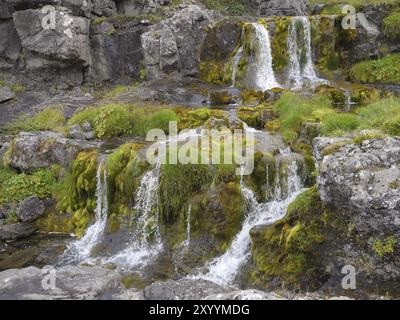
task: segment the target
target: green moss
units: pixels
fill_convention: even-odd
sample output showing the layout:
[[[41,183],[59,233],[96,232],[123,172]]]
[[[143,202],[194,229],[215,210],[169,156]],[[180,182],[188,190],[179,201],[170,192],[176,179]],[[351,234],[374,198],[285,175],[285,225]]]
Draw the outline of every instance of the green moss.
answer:
[[[179,118],[179,129],[182,130],[182,129],[195,128],[202,126],[212,117],[225,120],[226,118],[225,112],[221,110],[202,108],[198,109],[182,108],[176,108],[175,112]]]
[[[6,124],[0,131],[7,134],[16,134],[22,131],[43,131],[47,130],[64,132],[64,127],[65,119],[63,110],[59,107],[49,107],[39,112],[33,116],[23,115],[11,122]]]
[[[383,23],[383,31],[385,35],[388,39],[392,41],[396,41],[400,39],[400,10],[397,9],[390,13],[388,16],[384,18]]]
[[[273,68],[275,72],[280,73],[284,71],[289,62],[289,57],[287,49],[287,41],[288,29],[290,22],[290,18],[286,17],[275,17],[273,21],[274,23],[274,33],[271,44],[272,52],[273,64]]]
[[[380,96],[380,91],[374,88],[371,88],[360,85],[352,85],[351,90],[351,101],[357,104],[362,105],[373,103],[379,100]]]
[[[265,202],[266,199],[271,199],[273,195],[275,189],[276,167],[274,157],[273,155],[268,153],[264,154],[258,151],[254,155],[254,170],[252,174],[246,179],[247,182],[257,194],[257,198],[262,202]]]
[[[321,201],[316,187],[313,187],[298,196],[294,202],[289,206],[286,217],[270,226],[251,231],[253,258],[257,269],[252,273],[252,279],[255,284],[260,285],[265,285],[269,280],[277,278],[290,287],[299,287],[316,288],[320,285],[324,272],[319,255],[322,254],[322,246],[326,241],[332,228],[341,230],[342,226],[336,225],[337,218],[333,218],[335,215],[329,211]],[[330,217],[325,219],[322,217]]]
[[[218,84],[222,84],[227,83],[231,80],[226,78],[226,67],[224,62],[208,61],[202,61],[200,64],[200,76],[202,80],[211,83]]]
[[[68,126],[70,127],[73,125],[80,125],[80,126],[85,122],[89,122],[93,129],[95,125],[95,120],[98,115],[100,112],[100,108],[93,107],[89,107],[73,114],[72,116],[68,121]]]
[[[214,175],[215,169],[213,166],[203,165],[198,165],[166,164],[162,166],[160,188],[160,200],[161,206],[160,215],[163,222],[167,224],[175,222],[181,208],[191,195],[197,192],[204,191],[210,184]]]
[[[124,106],[120,105],[107,105],[102,107],[99,113],[95,119],[95,129],[97,137],[102,138],[107,138],[115,136],[120,136],[128,133],[131,126],[131,120],[130,115],[128,111]]]
[[[383,240],[376,240],[373,244],[372,250],[381,258],[385,257],[387,255],[393,254],[396,246],[397,242],[396,238],[393,236],[391,236]]]
[[[244,15],[247,11],[248,6],[246,0],[202,0],[202,1],[209,9],[221,11],[223,13],[228,15],[237,16]]]
[[[343,91],[337,88],[327,85],[321,85],[316,88],[315,93],[327,96],[334,106],[335,105],[344,105],[346,102],[346,96]]]
[[[54,195],[57,201],[57,209],[62,213],[67,212],[73,216],[66,227],[74,230],[77,236],[82,236],[87,227],[94,215],[94,211],[96,206],[96,198],[95,196],[96,188],[97,158],[98,155],[96,151],[86,151],[79,154],[73,164],[71,172],[65,176],[55,190]]]
[[[143,174],[148,168],[148,163],[137,154],[142,147],[143,146],[137,144],[127,143],[120,147],[110,155],[107,157],[107,166],[110,209],[110,219],[109,224],[110,230],[115,231],[119,229],[119,225],[125,217],[127,217],[131,212],[131,210],[134,206],[134,195],[140,184],[140,179]]]

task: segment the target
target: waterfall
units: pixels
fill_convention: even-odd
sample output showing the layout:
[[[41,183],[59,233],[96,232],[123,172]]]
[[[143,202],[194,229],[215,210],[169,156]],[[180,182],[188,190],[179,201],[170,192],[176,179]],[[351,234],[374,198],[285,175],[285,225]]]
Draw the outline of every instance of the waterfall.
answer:
[[[163,247],[159,228],[159,215],[158,206],[159,202],[158,192],[160,180],[161,168],[161,164],[157,163],[153,169],[145,174],[142,178],[140,186],[136,196],[136,202],[135,209],[137,218],[135,230],[133,232],[131,241],[126,249],[107,259],[105,263],[115,263],[123,266],[134,267],[132,266],[146,265],[152,258],[156,257]]]
[[[95,221],[87,230],[84,236],[80,239],[71,243],[67,248],[63,255],[63,261],[68,262],[82,262],[90,258],[91,253],[93,249],[99,242],[104,232],[106,226],[108,213],[107,176],[107,171],[105,158],[102,158],[98,166],[96,178],[97,183],[96,190],[96,198]]]
[[[190,204],[187,212],[186,221],[186,239],[187,240],[183,241],[182,246],[188,248],[190,244],[191,232],[191,213],[192,207]]]
[[[290,62],[289,60],[288,81],[288,87],[294,89],[300,89],[305,86],[309,86],[314,87],[323,83],[328,83],[327,81],[318,77],[315,71],[312,59],[311,36],[311,30],[309,18],[305,16],[301,16],[297,17],[293,17],[289,26],[287,44],[288,51]],[[301,30],[302,30],[304,34],[301,38]]]
[[[243,53],[243,46],[241,46],[238,50],[233,59],[232,72],[232,87],[235,87],[236,83],[236,78],[240,61],[242,59]]]
[[[287,177],[288,195],[285,199],[278,198],[266,203],[258,203],[252,190],[245,186],[241,178],[241,190],[246,202],[248,206],[248,214],[242,226],[241,230],[235,237],[232,242],[230,247],[223,255],[212,260],[207,265],[208,271],[206,274],[193,276],[193,278],[199,278],[209,280],[221,285],[228,285],[232,284],[239,270],[251,256],[251,246],[250,231],[255,225],[272,224],[285,216],[288,206],[301,193],[301,180],[298,174],[298,170],[297,163],[293,160],[288,167]]]
[[[276,81],[273,69],[271,46],[269,33],[265,26],[259,23],[254,23],[253,25],[255,32],[255,39],[259,46],[259,51],[256,55],[255,85],[259,89],[263,91],[271,89],[275,87],[280,87],[279,83]]]

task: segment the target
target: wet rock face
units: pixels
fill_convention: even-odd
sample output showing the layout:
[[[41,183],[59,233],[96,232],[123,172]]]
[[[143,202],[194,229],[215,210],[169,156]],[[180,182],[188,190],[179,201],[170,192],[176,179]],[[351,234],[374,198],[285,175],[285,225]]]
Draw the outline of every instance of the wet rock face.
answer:
[[[307,15],[307,10],[308,0],[251,0],[253,6],[257,11],[259,15],[264,16],[302,16]]]
[[[36,169],[49,167],[53,164],[60,164],[68,168],[79,152],[86,150],[94,149],[100,147],[99,143],[82,140],[64,138],[63,134],[51,132],[25,133],[21,132],[12,143],[11,150],[8,161],[10,166],[18,170],[25,172],[31,172]]]
[[[320,174],[318,178],[318,187],[322,200],[334,208],[339,212],[352,215],[357,230],[362,233],[389,234],[399,238],[400,234],[400,169],[399,165],[400,159],[400,138],[391,138],[367,140],[360,145],[351,144],[342,147],[335,153],[324,158],[320,167]]]

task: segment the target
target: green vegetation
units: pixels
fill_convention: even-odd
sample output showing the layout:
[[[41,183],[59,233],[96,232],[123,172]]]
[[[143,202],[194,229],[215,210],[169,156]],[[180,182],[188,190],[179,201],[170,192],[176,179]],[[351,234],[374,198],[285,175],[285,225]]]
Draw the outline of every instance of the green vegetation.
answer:
[[[354,80],[365,83],[400,83],[400,54],[392,54],[376,60],[361,62],[353,66],[351,70],[351,76]]]
[[[178,117],[174,111],[167,109],[151,112],[151,110],[146,112],[144,109],[129,105],[115,104],[109,104],[99,108],[90,107],[81,111],[81,112],[74,114],[68,123],[69,126],[77,124],[81,125],[86,121],[90,123],[96,132],[96,136],[100,139],[126,135],[130,135],[145,136],[150,129],[157,128],[161,129],[168,133],[170,121],[179,121]]]
[[[54,131],[58,131],[62,132],[65,122],[64,113],[61,108],[57,107],[51,107],[41,111],[34,116],[22,115],[12,122],[6,124],[1,130],[2,133],[11,134],[16,134],[22,131],[43,131],[47,130]]]
[[[265,285],[271,279],[277,278],[290,287],[315,288],[319,286],[325,272],[322,268],[321,259],[325,251],[324,247],[329,244],[328,239],[338,234],[338,230],[345,231],[346,225],[335,214],[328,210],[321,200],[316,187],[312,187],[297,197],[293,203],[289,206],[287,216],[274,224],[251,232],[252,242],[252,250],[256,268],[251,277],[253,282],[257,285]]]
[[[273,107],[278,118],[268,125],[271,128],[279,130],[288,143],[295,143],[300,134],[301,124],[305,122],[315,122],[320,123],[320,134],[324,136],[338,136],[359,131],[364,129],[379,130],[383,133],[389,135],[400,135],[400,99],[392,97],[381,99],[373,103],[358,108],[352,113],[340,113],[335,111],[330,105],[328,98],[323,96],[306,97],[301,95],[289,93],[285,93],[282,97]]]
[[[15,93],[21,93],[25,91],[26,89],[24,85],[16,83],[8,83],[7,81],[0,79],[0,87],[8,87]]]
[[[272,107],[279,117],[277,120],[277,126],[284,138],[289,143],[293,143],[298,138],[300,131],[302,122],[307,121],[320,121],[328,115],[336,112],[331,108],[331,104],[327,97],[319,96],[310,98],[300,95],[289,93],[285,93],[277,103]]]
[[[361,123],[360,127],[363,129],[376,129],[381,131],[390,135],[400,135],[400,99],[398,98],[389,97],[378,101],[374,103],[356,110],[357,114],[359,114],[361,118]]]
[[[66,221],[67,225],[66,230],[75,231],[78,237],[82,236],[93,217],[94,212],[96,205],[96,200],[95,196],[96,188],[97,158],[98,155],[96,151],[86,151],[79,154],[73,164],[72,169],[59,184],[55,189],[54,195],[57,201],[57,209],[62,213],[66,212],[73,216],[71,219]],[[49,230],[53,232],[58,230]]]
[[[41,169],[36,171],[31,174],[21,173],[20,174],[9,168],[1,165],[0,168],[0,205],[8,203],[17,203],[31,196],[35,195],[42,199],[49,198],[51,197],[53,189],[56,183],[56,167],[45,169]]]
[[[391,40],[395,41],[400,39],[400,10],[395,10],[388,16],[383,20],[383,31],[386,37]]]
[[[222,13],[235,16],[244,15],[246,12],[247,5],[247,1],[245,0],[202,0],[202,1],[209,9],[221,11]]]
[[[376,254],[381,258],[394,253],[395,246],[397,242],[396,238],[393,236],[391,236],[386,239],[382,240],[376,240],[373,244],[373,249]]]

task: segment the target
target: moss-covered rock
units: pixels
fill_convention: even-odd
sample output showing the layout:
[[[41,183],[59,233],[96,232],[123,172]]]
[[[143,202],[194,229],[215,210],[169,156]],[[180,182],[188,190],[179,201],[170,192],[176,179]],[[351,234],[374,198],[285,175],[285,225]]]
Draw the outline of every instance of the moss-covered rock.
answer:
[[[57,200],[57,209],[61,212],[67,212],[72,215],[71,219],[66,223],[69,225],[64,228],[74,231],[78,236],[82,236],[87,227],[94,216],[94,212],[96,205],[96,199],[95,195],[96,191],[96,176],[98,163],[97,160],[98,154],[96,150],[82,152],[78,155],[72,166],[71,172],[68,174],[60,184],[55,192],[55,196]]]
[[[330,85],[322,84],[324,85],[320,85],[313,91],[317,94],[323,95],[327,96],[334,106],[337,105],[343,105],[347,102],[347,98],[344,92],[338,88],[334,87]]]
[[[324,256],[323,245],[330,237],[333,230],[342,230],[345,226],[321,201],[317,189],[313,187],[300,195],[289,207],[286,217],[272,225],[257,227],[251,230],[253,260],[255,269],[251,276],[254,284],[263,287],[270,286],[272,280],[276,280],[290,287],[313,289],[318,288],[327,278],[322,256]]]

